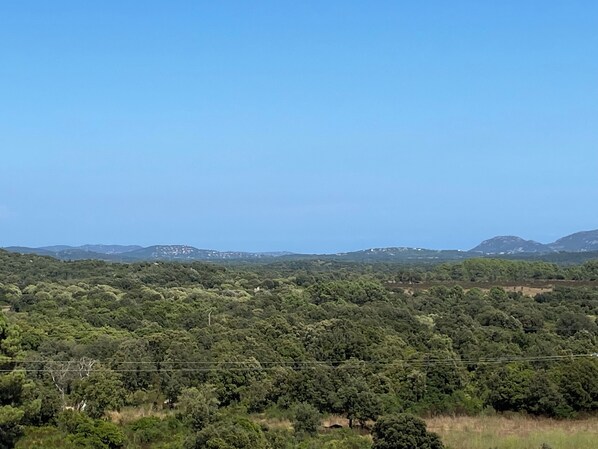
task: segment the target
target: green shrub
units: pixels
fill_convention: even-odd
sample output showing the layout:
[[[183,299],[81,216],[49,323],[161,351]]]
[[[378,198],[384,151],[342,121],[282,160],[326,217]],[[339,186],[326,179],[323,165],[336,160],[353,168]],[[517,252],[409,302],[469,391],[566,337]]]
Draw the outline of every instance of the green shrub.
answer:
[[[64,431],[70,434],[70,441],[81,447],[93,449],[117,449],[123,447],[125,443],[125,436],[121,429],[116,425],[112,423],[100,420],[95,420],[75,411],[65,411],[59,416],[58,420],[60,428]]]
[[[438,436],[434,433],[428,432],[424,421],[414,416],[405,414],[393,415],[380,418],[374,426],[372,433],[374,443],[371,449],[443,449],[444,447]]]
[[[293,425],[295,432],[303,432],[311,434],[315,434],[316,433],[321,422],[321,416],[319,411],[315,407],[308,403],[303,402],[296,406],[293,421]]]

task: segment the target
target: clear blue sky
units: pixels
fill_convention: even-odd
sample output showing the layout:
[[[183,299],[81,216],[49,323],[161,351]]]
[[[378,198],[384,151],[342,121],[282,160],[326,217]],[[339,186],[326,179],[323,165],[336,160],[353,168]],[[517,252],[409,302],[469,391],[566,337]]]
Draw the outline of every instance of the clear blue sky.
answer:
[[[0,246],[99,243],[141,244],[184,243],[203,248],[332,252],[379,246],[411,246],[467,249],[496,234],[515,234],[545,242],[575,231],[598,228],[598,3],[594,1],[282,1],[7,1],[0,2]]]

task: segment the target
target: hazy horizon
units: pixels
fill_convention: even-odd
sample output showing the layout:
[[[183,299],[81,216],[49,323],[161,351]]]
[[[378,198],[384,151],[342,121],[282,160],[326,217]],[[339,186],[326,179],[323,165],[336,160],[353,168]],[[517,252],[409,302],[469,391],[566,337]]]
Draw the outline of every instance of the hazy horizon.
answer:
[[[0,5],[1,73],[0,140],[0,246],[40,246],[102,242],[147,246],[165,242],[218,250],[329,253],[395,246],[466,250],[495,235],[515,235],[545,243],[578,231],[598,228],[598,176],[598,57],[598,3],[589,1],[544,3],[500,2],[364,3],[333,1],[324,3],[234,2],[145,2],[143,8],[115,1],[101,4],[32,2]]]
[[[68,246],[72,247],[93,246],[99,245],[110,246],[114,245],[121,246],[138,246],[142,247],[159,246],[184,245],[191,246],[199,249],[212,250],[223,252],[231,251],[232,252],[236,251],[254,253],[283,252],[287,252],[311,254],[329,254],[349,252],[377,248],[382,248],[405,247],[438,250],[451,250],[468,251],[472,249],[483,241],[494,237],[505,236],[512,236],[514,235],[499,234],[488,237],[477,242],[466,248],[442,247],[426,247],[419,245],[413,245],[391,244],[386,245],[346,249],[331,251],[295,251],[288,249],[249,249],[227,248],[217,248],[206,246],[191,244],[187,242],[177,242],[163,243],[163,242],[147,244],[127,243],[92,243],[88,242],[79,244],[57,243],[37,245],[18,244],[20,245],[5,244],[1,247],[19,247],[42,248],[48,248],[56,246]],[[544,244],[548,244],[564,236],[580,232],[592,231],[589,229],[572,232],[558,237],[550,241],[539,241],[532,238],[527,238],[517,235],[525,240],[534,240]]]

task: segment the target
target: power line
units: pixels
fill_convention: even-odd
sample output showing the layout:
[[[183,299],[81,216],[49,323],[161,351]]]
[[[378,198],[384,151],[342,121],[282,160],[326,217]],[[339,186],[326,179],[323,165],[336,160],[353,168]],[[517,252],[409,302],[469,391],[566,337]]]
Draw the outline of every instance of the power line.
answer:
[[[281,362],[263,362],[255,361],[233,362],[181,361],[151,362],[147,361],[133,362],[121,362],[121,364],[171,364],[204,365],[206,366],[178,367],[129,368],[116,368],[110,370],[114,372],[197,372],[232,371],[265,371],[276,370],[280,368],[290,368],[296,371],[317,367],[344,368],[350,368],[354,366],[338,365],[338,363],[352,362],[350,360],[336,361],[328,360],[326,361]],[[474,365],[492,365],[519,362],[551,362],[577,358],[598,358],[598,353],[589,353],[585,354],[579,354],[544,356],[512,357],[477,359],[435,359],[413,360],[398,360],[390,362],[365,361],[354,360],[356,365],[372,365],[380,367],[390,367],[394,366],[403,367],[409,366],[416,367],[444,366],[457,364]],[[18,367],[19,370],[30,372],[80,372],[79,369],[72,368],[62,369],[58,368],[54,369],[45,366],[38,368],[32,368]],[[43,360],[45,361],[22,361],[13,363],[62,363],[69,364],[78,362],[77,360],[61,361]],[[10,372],[14,370],[5,369],[0,372]]]
[[[413,360],[398,359],[385,362],[373,360],[345,359],[307,360],[297,361],[291,360],[283,361],[263,362],[256,359],[251,359],[240,361],[193,361],[178,359],[169,359],[158,362],[145,360],[135,361],[113,361],[113,363],[120,364],[166,363],[216,364],[238,364],[257,363],[261,365],[306,364],[336,364],[349,362],[377,364],[388,364],[422,362],[422,363],[435,362],[458,362],[462,363],[477,362],[508,361],[520,361],[573,358],[578,357],[598,357],[598,353],[576,353],[574,354],[548,355],[528,356],[513,356],[486,358],[471,359],[449,358],[427,358],[428,354],[421,354],[425,359]],[[78,363],[85,359],[94,360],[90,358],[72,359],[65,360],[43,359],[26,360],[17,358],[0,358],[0,362],[39,363]]]

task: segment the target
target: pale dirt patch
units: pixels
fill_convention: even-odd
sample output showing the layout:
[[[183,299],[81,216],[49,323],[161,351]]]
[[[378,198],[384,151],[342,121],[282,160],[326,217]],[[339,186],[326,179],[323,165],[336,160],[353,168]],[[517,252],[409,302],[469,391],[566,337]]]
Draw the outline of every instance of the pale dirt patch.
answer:
[[[552,292],[554,288],[552,286],[542,287],[517,286],[506,286],[508,287],[503,287],[505,291],[510,292],[520,292],[526,296],[534,296],[537,294]]]
[[[554,291],[554,286],[551,285],[539,287],[525,286],[522,285],[514,286],[496,285],[502,288],[507,292],[519,292],[526,296],[530,296],[532,297],[538,294],[550,292]],[[485,286],[476,286],[472,287],[462,288],[466,292],[474,288],[486,293],[490,292],[490,288]],[[412,288],[407,288],[402,291],[407,295],[413,296],[416,290]],[[422,289],[419,291],[425,291],[428,289]]]

